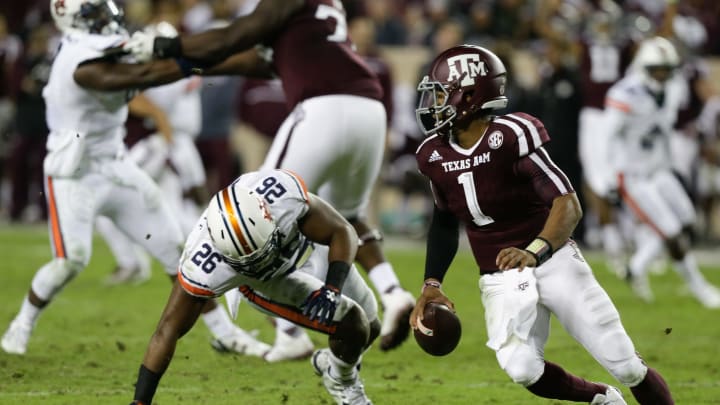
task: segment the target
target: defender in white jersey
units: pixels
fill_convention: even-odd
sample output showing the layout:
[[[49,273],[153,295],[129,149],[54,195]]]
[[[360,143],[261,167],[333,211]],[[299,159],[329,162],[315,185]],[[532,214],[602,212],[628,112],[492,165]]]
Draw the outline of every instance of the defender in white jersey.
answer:
[[[269,314],[281,317],[299,325],[328,334],[329,349],[318,350],[313,358],[313,365],[329,392],[341,404],[369,404],[358,376],[358,371],[362,353],[380,333],[376,302],[373,294],[352,263],[358,247],[358,238],[351,225],[325,201],[307,191],[302,179],[290,171],[273,169],[245,174],[215,195],[188,238],[182,255],[178,277],[180,282],[174,289],[148,347],[138,378],[134,399],[136,404],[150,404],[160,378],[170,363],[177,340],[193,326],[200,310],[207,300],[230,292],[244,296],[252,305]],[[313,242],[316,248],[305,262],[301,261]],[[231,312],[235,311],[238,300],[228,299]],[[321,274],[323,279],[316,278],[313,274]]]
[[[41,312],[60,290],[89,263],[92,245],[93,222],[99,214],[110,218],[123,233],[142,246],[163,264],[168,274],[174,278],[182,244],[182,234],[156,184],[125,155],[123,126],[128,112],[127,103],[133,92],[131,86],[108,91],[93,91],[77,73],[78,68],[89,61],[105,57],[106,49],[119,45],[128,38],[122,24],[122,11],[110,0],[56,0],[51,3],[52,16],[64,35],[44,92],[47,109],[47,122],[51,131],[47,143],[48,152],[44,162],[50,229],[54,258],[36,273],[18,314],[1,340],[2,349],[8,353],[25,354],[32,331]],[[234,325],[222,308],[209,301],[203,317],[215,337],[227,347],[233,347],[240,352],[261,355],[269,349]]]
[[[663,251],[663,243],[674,260],[674,267],[685,279],[691,291],[704,306],[711,308],[720,308],[720,292],[706,281],[700,272],[694,256],[690,253],[687,232],[695,220],[694,206],[679,181],[672,172],[669,142],[685,88],[684,84],[674,71],[679,64],[679,57],[672,43],[660,36],[642,42],[633,62],[633,70],[623,79],[611,87],[607,94],[604,128],[611,137],[608,159],[613,168],[612,174],[616,177],[607,180],[618,191],[624,202],[639,220],[655,231],[655,236],[638,238],[636,250],[629,261],[628,276],[635,292],[647,302],[653,299],[646,275],[649,264]]]
[[[172,142],[168,142],[162,134],[155,133],[135,143],[129,151],[129,157],[158,184],[174,215],[179,222],[184,235],[188,234],[194,225],[194,220],[201,212],[201,206],[207,202],[208,195],[205,185],[205,172],[200,155],[195,145],[194,141],[200,129],[201,119],[201,108],[199,91],[202,81],[199,77],[190,77],[176,82],[145,90],[142,94],[166,115],[172,129]],[[117,263],[116,270],[106,279],[109,284],[146,281],[150,276],[149,262],[145,253],[134,244],[108,220],[101,218],[96,223],[97,229],[109,246]]]

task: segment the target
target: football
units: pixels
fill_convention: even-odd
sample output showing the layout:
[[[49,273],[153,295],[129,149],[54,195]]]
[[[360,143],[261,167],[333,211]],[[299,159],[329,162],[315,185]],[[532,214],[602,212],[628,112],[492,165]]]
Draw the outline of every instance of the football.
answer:
[[[445,305],[434,303],[429,303],[425,305],[424,314],[424,319],[417,323],[418,328],[414,330],[414,337],[419,346],[427,353],[436,356],[443,356],[452,352],[459,343],[461,335],[461,324],[459,319],[455,313]]]

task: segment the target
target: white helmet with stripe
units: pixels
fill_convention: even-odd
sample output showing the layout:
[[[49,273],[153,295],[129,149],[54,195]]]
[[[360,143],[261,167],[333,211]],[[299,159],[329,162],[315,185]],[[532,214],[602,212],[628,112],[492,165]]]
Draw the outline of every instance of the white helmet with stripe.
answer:
[[[652,91],[656,92],[661,91],[665,81],[669,79],[676,68],[678,68],[681,62],[678,52],[672,42],[665,38],[657,36],[652,38],[647,39],[642,42],[634,57],[632,64],[643,76],[645,83]]]
[[[274,264],[279,255],[279,231],[263,199],[252,190],[236,182],[217,193],[211,201],[207,210],[206,220],[209,233],[215,247],[223,256],[225,261],[237,271],[247,276],[263,280],[272,279],[279,267]]]
[[[118,34],[125,35],[127,32],[124,26],[124,14],[123,9],[116,4],[113,0],[51,0],[50,5],[51,14],[56,25],[59,30],[66,34],[79,32],[105,35]]]

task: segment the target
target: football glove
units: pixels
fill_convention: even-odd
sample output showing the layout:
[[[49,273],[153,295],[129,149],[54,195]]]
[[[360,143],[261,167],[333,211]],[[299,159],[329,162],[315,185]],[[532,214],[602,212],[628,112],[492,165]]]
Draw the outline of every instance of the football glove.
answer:
[[[310,320],[317,320],[322,324],[329,325],[332,323],[341,294],[339,290],[331,286],[325,285],[324,286],[310,294],[306,299],[302,305],[303,311],[303,315],[307,316]]]
[[[123,45],[123,49],[133,55],[138,63],[142,63],[147,62],[153,58],[154,43],[156,36],[153,34],[143,31],[136,31],[127,42]]]

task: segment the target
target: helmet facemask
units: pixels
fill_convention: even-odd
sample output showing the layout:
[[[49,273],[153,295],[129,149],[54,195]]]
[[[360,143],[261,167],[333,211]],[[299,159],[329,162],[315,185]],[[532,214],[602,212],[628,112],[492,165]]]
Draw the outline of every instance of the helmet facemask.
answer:
[[[452,125],[452,120],[456,117],[457,112],[454,106],[448,104],[449,94],[444,85],[438,81],[430,81],[429,76],[425,76],[418,85],[417,89],[420,93],[420,97],[416,113],[416,119],[422,130],[425,135],[435,134],[442,129],[449,129]]]
[[[122,8],[118,7],[113,0],[107,0],[98,2],[86,2],[81,5],[79,12],[74,15],[73,22],[73,27],[90,33],[103,35],[124,34],[127,32],[124,26],[124,14]]]
[[[232,267],[236,271],[246,276],[263,280],[267,280],[275,275],[273,271],[268,271],[274,263],[280,253],[280,234],[277,227],[272,233],[270,237],[266,242],[264,246],[248,255],[236,258],[225,255],[222,255],[224,261]],[[213,232],[210,232],[211,238],[214,243]]]
[[[454,131],[465,131],[473,121],[489,116],[495,110],[505,108],[507,104],[507,98],[504,94],[505,90],[506,70],[501,60],[488,49],[472,45],[461,45],[444,51],[434,59],[429,68],[429,73],[418,85],[417,89],[420,93],[420,99],[416,111],[416,119],[424,134],[428,135],[438,133],[449,135]]]

